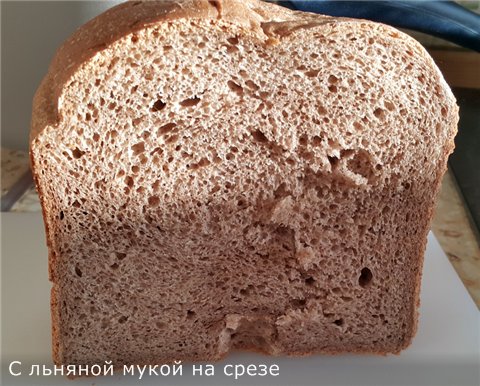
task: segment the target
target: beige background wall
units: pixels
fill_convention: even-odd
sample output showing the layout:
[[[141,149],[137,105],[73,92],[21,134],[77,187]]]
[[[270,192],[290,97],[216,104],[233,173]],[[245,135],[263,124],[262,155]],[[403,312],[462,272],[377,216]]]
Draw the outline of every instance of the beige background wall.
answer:
[[[1,146],[16,149],[28,149],[28,136],[31,114],[31,102],[36,89],[46,72],[51,59],[59,45],[78,27],[99,13],[121,1],[0,1],[1,17]]]

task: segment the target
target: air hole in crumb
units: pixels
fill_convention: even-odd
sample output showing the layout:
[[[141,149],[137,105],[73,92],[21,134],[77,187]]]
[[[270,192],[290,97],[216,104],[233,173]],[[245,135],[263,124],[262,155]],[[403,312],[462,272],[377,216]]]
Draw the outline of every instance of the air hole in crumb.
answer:
[[[179,103],[182,107],[191,107],[196,105],[200,102],[200,98],[196,97],[192,97],[194,98],[189,98],[184,100]]]
[[[196,163],[191,165],[190,168],[190,169],[195,170],[197,170],[201,168],[209,165],[210,163],[210,161],[206,158],[204,157],[201,159]]]
[[[158,147],[157,147],[153,149],[150,153],[151,156],[157,153],[162,154],[163,152],[162,148]],[[154,157],[153,160],[154,163],[158,163],[157,161],[159,160],[158,157]]]
[[[132,146],[131,148],[133,151],[134,155],[138,155],[144,152],[145,150],[145,146],[144,142],[140,142]]]
[[[344,322],[344,320],[342,319],[338,319],[333,322],[333,323],[338,326],[343,326]]]
[[[385,118],[386,114],[384,109],[380,108],[376,108],[374,111],[374,113],[375,117],[383,121]]]
[[[337,87],[334,85],[330,85],[328,88],[329,91],[333,93],[336,93],[337,91]]]
[[[354,127],[356,131],[362,131],[364,127],[360,122],[356,121],[353,123],[353,127]]]
[[[156,112],[160,111],[164,109],[166,105],[162,100],[158,99],[153,105],[151,109],[152,112]]]
[[[175,134],[168,137],[168,135],[165,139],[165,143],[170,144],[168,143],[173,143],[177,142],[177,141],[179,138],[179,136]]]
[[[75,266],[75,272],[78,277],[82,277],[82,272],[78,266]]]
[[[315,283],[315,279],[313,277],[309,277],[305,279],[305,283],[306,285],[311,286]]]
[[[353,151],[349,150],[343,150],[342,153],[342,157],[352,157],[347,161],[347,165],[350,171],[363,177],[370,181],[368,182],[373,182],[374,172],[374,166],[372,165],[372,161],[368,152],[363,150],[359,150],[353,153],[347,153]]]
[[[321,145],[322,142],[320,137],[318,136],[314,136],[312,139],[312,145],[317,147]]]
[[[126,322],[128,319],[128,317],[126,316],[122,316],[118,319],[118,323],[122,324]]]
[[[257,84],[250,80],[248,80],[245,82],[247,86],[248,87],[253,90],[256,91],[260,88],[259,87]]]
[[[160,201],[159,197],[157,196],[151,196],[148,198],[148,202],[150,206],[154,206],[154,207],[159,205]]]
[[[333,169],[338,165],[339,159],[337,157],[333,156],[327,156],[327,158],[330,164],[332,169]]]
[[[338,83],[339,79],[335,76],[334,75],[330,75],[327,80],[329,84],[334,84]]]
[[[253,132],[252,131],[252,136],[256,142],[264,143],[269,141],[262,131],[258,130],[257,130]]]
[[[166,124],[161,126],[158,130],[158,135],[163,135],[169,132],[175,128],[176,126],[176,124],[174,123],[168,123]]]
[[[235,82],[231,80],[230,79],[227,83],[228,86],[230,90],[238,94],[238,95],[242,95],[243,93],[243,87],[242,87],[238,84]]]
[[[396,108],[395,107],[394,103],[387,101],[386,102],[385,100],[384,105],[387,109],[387,110],[392,111]]]
[[[191,310],[188,310],[187,313],[187,319],[191,319],[195,317],[195,312]]]
[[[84,151],[81,151],[78,147],[73,150],[72,151],[72,156],[76,159],[78,159],[82,157],[85,153]]]
[[[59,218],[61,220],[65,219],[64,218],[64,212],[62,211],[60,211]]]
[[[236,45],[240,42],[239,41],[238,37],[235,36],[235,37],[228,38],[227,40],[230,44],[235,45]]]
[[[226,48],[227,49],[227,53],[233,53],[239,51],[238,47],[234,45],[227,45]]]
[[[317,111],[319,115],[325,115],[327,114],[327,110],[326,109],[323,105],[319,105],[317,108]]]
[[[111,268],[115,270],[119,268],[119,267],[118,263],[112,263],[114,264],[110,265]]]
[[[133,34],[131,38],[131,42],[134,43],[138,42],[139,39],[137,35]]]
[[[133,187],[134,183],[134,181],[132,177],[128,176],[125,179],[125,183],[129,188]]]
[[[126,254],[125,253],[117,252],[115,254],[118,260],[120,260],[120,261],[126,258]]]
[[[249,289],[247,288],[243,288],[245,289],[242,289],[239,291],[240,295],[244,296],[248,296],[249,294]]]
[[[365,267],[361,270],[361,274],[359,278],[359,285],[364,288],[370,285],[373,278],[372,271],[371,273],[370,269]]]
[[[292,193],[288,190],[287,185],[287,184],[283,182],[275,189],[274,194],[274,198],[277,199],[281,199],[286,197],[290,195]]]
[[[301,308],[303,308],[306,304],[306,299],[292,299],[290,303],[291,303],[292,308],[296,309]]]
[[[308,138],[306,134],[304,134],[300,136],[299,140],[299,144],[302,146],[306,146],[308,142]]]
[[[219,0],[208,0],[208,3],[212,6],[216,8],[219,13],[221,12],[222,5],[221,5]]]
[[[310,71],[306,71],[305,74],[308,77],[316,77],[318,75],[319,71],[320,70],[308,70]]]

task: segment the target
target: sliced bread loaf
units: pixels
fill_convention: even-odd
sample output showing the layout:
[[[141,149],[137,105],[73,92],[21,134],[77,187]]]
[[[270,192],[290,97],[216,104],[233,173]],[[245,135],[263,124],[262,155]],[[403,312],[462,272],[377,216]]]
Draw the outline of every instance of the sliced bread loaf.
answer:
[[[116,365],[219,359],[233,349],[256,350],[275,355],[302,355],[316,353],[397,353],[410,343],[416,328],[423,257],[434,201],[453,143],[458,116],[454,97],[431,58],[417,42],[391,27],[362,20],[341,19],[296,12],[255,0],[209,1],[205,0],[130,2],[115,7],[80,28],[57,53],[34,99],[31,139],[31,159],[43,208],[49,252],[49,271],[52,284],[53,355],[57,364],[92,364],[110,360]]]

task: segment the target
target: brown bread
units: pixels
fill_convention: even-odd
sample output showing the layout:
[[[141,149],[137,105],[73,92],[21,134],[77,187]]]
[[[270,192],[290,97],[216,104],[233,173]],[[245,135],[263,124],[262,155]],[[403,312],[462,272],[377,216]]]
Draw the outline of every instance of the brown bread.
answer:
[[[92,364],[112,360],[116,365],[219,359],[233,349],[256,350],[274,355],[357,352],[368,353],[398,353],[410,343],[415,332],[424,249],[435,198],[453,143],[458,116],[454,97],[431,58],[417,42],[393,28],[367,21],[344,19],[294,12],[255,0],[192,1],[130,2],[113,8],[79,29],[59,50],[34,99],[31,139],[31,158],[42,203],[49,250],[49,272],[52,283],[53,354],[56,364]]]

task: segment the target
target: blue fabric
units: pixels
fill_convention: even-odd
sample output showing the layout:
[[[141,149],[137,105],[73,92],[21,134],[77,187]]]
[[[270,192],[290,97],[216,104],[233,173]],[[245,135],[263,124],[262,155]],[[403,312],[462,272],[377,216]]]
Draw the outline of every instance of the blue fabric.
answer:
[[[423,32],[450,41],[467,48],[480,52],[480,16],[451,1],[408,1],[403,0],[397,1],[345,1],[313,0],[309,1],[301,0],[291,0],[280,3],[290,8],[305,11],[326,14],[326,15],[367,19],[392,25],[397,27],[410,29]]]

